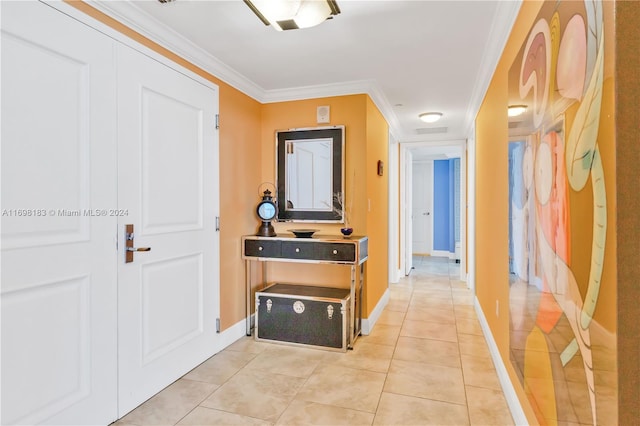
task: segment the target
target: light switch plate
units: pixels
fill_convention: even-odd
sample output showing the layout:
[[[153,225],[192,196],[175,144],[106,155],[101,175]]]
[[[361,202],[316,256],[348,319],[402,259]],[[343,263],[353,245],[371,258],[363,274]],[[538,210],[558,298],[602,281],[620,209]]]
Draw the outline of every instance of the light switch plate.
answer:
[[[318,106],[317,109],[317,123],[329,123],[330,121],[330,107],[328,106]]]

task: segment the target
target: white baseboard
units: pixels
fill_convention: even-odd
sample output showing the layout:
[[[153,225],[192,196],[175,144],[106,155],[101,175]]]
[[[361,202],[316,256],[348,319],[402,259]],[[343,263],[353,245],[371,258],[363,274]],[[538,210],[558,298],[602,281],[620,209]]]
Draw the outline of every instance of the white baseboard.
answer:
[[[363,335],[369,335],[375,324],[379,318],[383,310],[388,303],[389,299],[389,289],[387,288],[375,307],[368,318],[362,320],[361,328]]]
[[[529,424],[509,376],[505,365],[501,357],[496,343],[490,330],[488,323],[476,296],[474,304],[475,309],[495,367],[497,372],[500,383],[507,403],[514,421],[516,425],[527,425]]]
[[[246,320],[242,319],[235,324],[230,327],[219,333],[220,335],[220,339],[218,343],[218,352],[223,350],[238,340],[246,336]]]
[[[438,257],[446,257],[453,260],[454,258],[455,260],[455,253],[450,252],[445,250],[432,250],[431,252],[431,256]]]
[[[394,269],[396,270],[391,270],[391,273],[390,282],[395,284],[399,282],[401,276],[402,277],[403,276],[402,271],[401,269]]]

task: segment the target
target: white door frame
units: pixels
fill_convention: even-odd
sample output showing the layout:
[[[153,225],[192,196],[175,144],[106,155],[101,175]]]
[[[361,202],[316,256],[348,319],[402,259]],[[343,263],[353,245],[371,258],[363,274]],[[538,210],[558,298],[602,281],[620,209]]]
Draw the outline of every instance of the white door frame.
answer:
[[[466,172],[467,175],[465,181],[467,183],[465,191],[468,191],[467,215],[468,229],[465,229],[465,239],[468,240],[466,253],[465,266],[468,271],[467,277],[467,287],[474,291],[475,287],[475,212],[476,204],[475,199],[476,195],[475,178],[475,170],[476,146],[474,137],[470,137],[467,143],[466,159],[468,164]],[[475,124],[470,131],[470,135],[475,135]],[[464,246],[462,246],[462,251],[464,255]],[[461,273],[463,264],[461,260]]]
[[[460,260],[460,279],[466,282],[467,257],[472,255],[471,249],[465,250],[467,246],[467,221],[464,220],[464,211],[463,206],[467,206],[467,176],[466,169],[467,155],[466,150],[467,144],[467,140],[455,140],[451,141],[431,142],[400,142],[400,199],[407,200],[400,205],[400,217],[405,218],[407,217],[406,209],[411,207],[411,186],[406,181],[405,172],[412,166],[407,163],[412,161],[411,151],[413,148],[426,147],[459,147],[460,151],[460,210],[460,243],[461,247]],[[401,226],[400,236],[401,240],[400,245],[403,266],[411,263],[411,248],[410,242],[411,236],[407,234],[407,230],[405,226]],[[469,223],[473,223],[472,211],[467,211]],[[474,176],[471,172],[472,163],[469,166],[470,176]],[[402,269],[406,271],[406,266]]]
[[[390,131],[389,136],[389,207],[388,205],[389,214],[389,283],[397,283],[402,275],[401,274],[400,263],[398,262],[400,249],[399,220],[399,205],[400,201],[398,188],[399,182],[399,172],[398,168],[399,160],[399,146],[397,141]]]
[[[412,199],[411,195],[412,189],[412,153],[401,143],[400,162],[400,199],[401,199],[399,216],[402,217],[400,231],[401,270],[404,276],[408,276],[412,268],[412,208],[411,203]]]

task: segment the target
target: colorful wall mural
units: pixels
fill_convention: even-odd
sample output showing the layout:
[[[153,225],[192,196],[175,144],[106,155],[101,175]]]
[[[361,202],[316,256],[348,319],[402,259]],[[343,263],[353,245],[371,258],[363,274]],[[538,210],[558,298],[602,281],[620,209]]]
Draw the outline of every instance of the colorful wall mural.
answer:
[[[615,279],[611,280],[607,271],[607,233],[616,228],[608,191],[614,178],[612,162],[602,160],[615,157],[614,133],[602,128],[605,105],[612,104],[613,90],[607,64],[612,62],[613,49],[606,50],[608,38],[612,38],[605,2],[595,1],[548,1],[543,5],[509,72],[509,103],[527,105],[527,113],[510,120],[509,178],[510,192],[510,358],[533,410],[540,424],[617,424],[617,390],[615,315]]]

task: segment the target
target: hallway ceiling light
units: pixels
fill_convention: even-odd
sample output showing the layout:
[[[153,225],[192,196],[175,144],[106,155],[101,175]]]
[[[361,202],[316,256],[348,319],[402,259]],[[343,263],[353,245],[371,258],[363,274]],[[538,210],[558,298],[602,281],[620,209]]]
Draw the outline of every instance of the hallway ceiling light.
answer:
[[[526,111],[527,107],[527,105],[511,105],[509,106],[508,107],[508,117],[514,117],[518,116],[522,114]]]
[[[243,0],[265,25],[270,25],[278,31],[313,27],[340,13],[340,10],[335,0]]]
[[[441,118],[443,114],[439,112],[426,112],[428,113],[423,113],[419,115],[420,120],[427,123],[433,123],[437,121]]]

